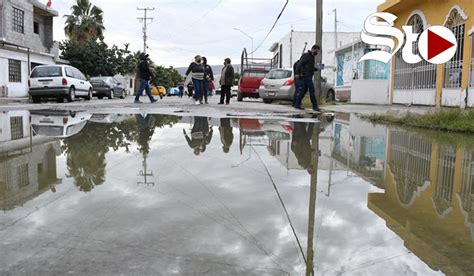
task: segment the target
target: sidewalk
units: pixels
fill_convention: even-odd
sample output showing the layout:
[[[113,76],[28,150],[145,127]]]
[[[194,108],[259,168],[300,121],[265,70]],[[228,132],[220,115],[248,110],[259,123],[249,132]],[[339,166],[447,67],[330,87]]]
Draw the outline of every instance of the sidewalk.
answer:
[[[0,98],[0,106],[8,105],[12,103],[29,103],[29,99],[28,97],[25,97],[21,98]]]
[[[409,113],[424,114],[431,112],[436,112],[440,110],[440,109],[434,107],[414,106],[409,107],[401,105],[378,105],[346,104],[341,105],[334,105],[322,106],[321,109],[325,111],[329,111],[343,113],[354,113],[362,115],[382,114],[389,115],[397,116],[401,116],[405,115]]]

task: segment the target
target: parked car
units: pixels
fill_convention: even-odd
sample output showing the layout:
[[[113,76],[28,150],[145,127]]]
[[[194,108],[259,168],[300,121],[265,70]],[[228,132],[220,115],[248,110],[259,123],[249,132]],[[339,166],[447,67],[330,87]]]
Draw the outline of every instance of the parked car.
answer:
[[[259,95],[265,103],[271,103],[275,100],[284,100],[293,101],[295,92],[294,74],[292,69],[272,69],[266,76],[262,81],[259,90]],[[329,85],[324,77],[322,80],[322,93],[321,97],[330,100],[335,100],[335,92],[333,86]]]
[[[237,99],[238,101],[242,101],[243,99],[248,97],[253,98],[259,98],[259,89],[261,82],[269,71],[265,69],[259,68],[251,68],[244,70],[238,84],[238,88]]]
[[[167,95],[167,93],[166,88],[162,86],[157,86],[159,87],[153,87],[151,92],[152,92],[153,97],[154,96],[159,96],[161,99]]]
[[[102,99],[105,97],[112,99],[116,97],[123,99],[126,97],[126,92],[124,86],[117,80],[113,77],[107,76],[102,76],[98,77],[93,77],[89,80],[93,87],[93,96]]]
[[[170,88],[168,91],[168,96],[178,96],[179,94],[179,88],[177,87],[173,88]]]
[[[60,110],[36,110],[30,112],[31,118],[31,125],[35,134],[45,136],[59,138],[66,138],[75,135],[81,131],[90,119],[92,115],[86,112],[79,112]]]
[[[42,98],[56,98],[59,102],[63,102],[64,98],[66,98],[68,102],[73,102],[76,98],[81,97],[85,98],[87,100],[91,100],[93,91],[93,87],[83,74],[76,68],[66,65],[44,65],[35,67],[31,73],[28,84],[29,84],[29,95],[31,96],[34,103],[40,103]]]

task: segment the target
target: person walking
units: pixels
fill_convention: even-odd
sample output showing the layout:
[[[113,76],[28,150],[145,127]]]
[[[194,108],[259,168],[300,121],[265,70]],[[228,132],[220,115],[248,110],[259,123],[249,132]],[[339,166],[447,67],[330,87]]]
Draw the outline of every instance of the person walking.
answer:
[[[138,65],[139,76],[140,82],[140,86],[137,92],[136,93],[134,103],[142,103],[139,99],[144,90],[149,98],[151,103],[154,103],[158,101],[152,96],[150,87],[149,82],[153,75],[150,69],[148,61],[149,55],[147,54],[143,54]]]
[[[179,98],[183,98],[184,92],[184,85],[179,85],[178,89],[179,91],[179,95],[178,93]]]
[[[203,97],[204,95],[205,104],[208,104],[209,88],[209,84],[213,82],[214,81],[214,77],[212,68],[211,66],[207,64],[207,59],[206,57],[202,57],[202,61],[203,61],[205,76],[204,74],[203,87]]]
[[[226,58],[224,62],[224,67],[222,71],[220,82],[221,88],[221,96],[219,104],[224,104],[224,100],[227,105],[230,104],[231,93],[231,89],[233,85],[234,79],[234,69],[232,65],[231,64],[231,60],[230,58]]]
[[[298,109],[303,109],[301,106],[302,101],[306,93],[309,91],[311,101],[313,106],[313,110],[319,112],[319,108],[317,100],[315,93],[315,89],[313,81],[314,73],[317,70],[315,64],[315,56],[319,54],[320,50],[320,45],[314,45],[309,51],[302,55],[296,67],[295,78],[297,80],[301,80],[301,88],[300,92],[297,96],[294,107]]]
[[[203,84],[205,75],[205,71],[204,66],[202,63],[202,58],[199,54],[195,57],[195,61],[190,64],[187,70],[185,75],[187,76],[191,73],[192,81],[192,82],[194,86],[194,98],[195,102],[199,102],[199,104],[203,104],[202,100],[203,94]]]

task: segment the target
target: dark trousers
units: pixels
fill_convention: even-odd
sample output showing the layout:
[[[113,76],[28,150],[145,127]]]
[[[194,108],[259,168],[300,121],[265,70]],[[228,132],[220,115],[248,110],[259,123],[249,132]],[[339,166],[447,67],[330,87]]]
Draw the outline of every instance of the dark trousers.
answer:
[[[313,109],[319,109],[318,103],[316,98],[314,85],[313,80],[313,76],[311,75],[306,75],[308,76],[303,76],[301,80],[301,86],[302,84],[300,91],[297,96],[297,99],[295,103],[295,107],[299,108],[301,105],[303,99],[307,92],[309,91],[310,97],[313,107]]]
[[[296,106],[297,101],[300,93],[301,93],[302,83],[301,77],[300,79],[295,80],[295,90],[293,98],[293,106]]]
[[[206,103],[207,102],[208,102],[209,86],[209,81],[205,80],[203,82],[203,95]]]
[[[141,79],[140,82],[140,86],[137,92],[136,93],[135,97],[135,101],[138,101],[140,97],[144,90],[145,90],[146,93],[150,100],[151,101],[155,100],[151,93],[150,84],[149,86],[148,80]]]
[[[221,88],[221,94],[220,103],[224,103],[224,99],[227,104],[230,103],[231,93],[231,86],[229,85],[222,85]]]

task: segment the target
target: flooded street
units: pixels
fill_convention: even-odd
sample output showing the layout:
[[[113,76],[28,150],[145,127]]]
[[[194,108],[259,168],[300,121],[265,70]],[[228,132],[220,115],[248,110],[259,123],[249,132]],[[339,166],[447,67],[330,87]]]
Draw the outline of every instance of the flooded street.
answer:
[[[273,275],[384,275],[474,275],[474,140],[469,136],[409,130],[368,123],[351,114],[329,114],[288,119],[216,118],[145,114],[91,114],[85,111],[4,111],[0,116],[2,131],[0,135],[0,275],[7,275]]]

